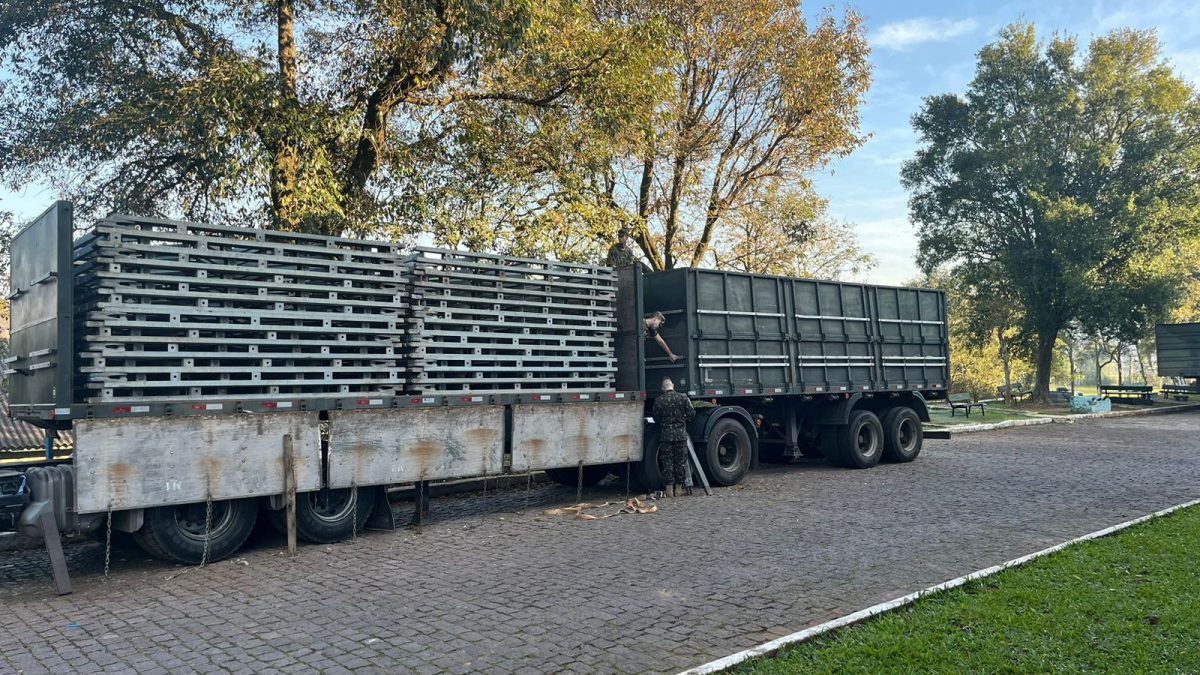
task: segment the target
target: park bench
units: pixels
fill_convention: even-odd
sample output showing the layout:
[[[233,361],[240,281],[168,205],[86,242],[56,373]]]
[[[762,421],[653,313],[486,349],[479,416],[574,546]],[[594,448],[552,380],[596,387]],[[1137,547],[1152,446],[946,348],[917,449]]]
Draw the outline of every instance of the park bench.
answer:
[[[985,415],[985,403],[974,401],[969,393],[965,393],[949,394],[948,401],[951,408],[951,415],[955,417],[955,412],[960,409],[964,409],[968,418],[973,407],[978,407],[981,415]]]
[[[1025,390],[1023,384],[1019,383],[1016,383],[1011,386],[1011,396],[1013,401],[1019,401],[1032,394],[1032,390]],[[1002,385],[997,388],[997,396],[1000,398],[1004,398],[1007,389],[1008,388]]]
[[[1122,385],[1102,385],[1100,388],[1100,394],[1111,399],[1117,399],[1123,402],[1145,405],[1151,405],[1153,401],[1152,395],[1154,387],[1148,386]]]
[[[1177,401],[1188,401],[1190,395],[1200,395],[1200,392],[1191,385],[1182,385],[1168,384],[1160,386],[1160,393],[1166,398],[1170,398]]]

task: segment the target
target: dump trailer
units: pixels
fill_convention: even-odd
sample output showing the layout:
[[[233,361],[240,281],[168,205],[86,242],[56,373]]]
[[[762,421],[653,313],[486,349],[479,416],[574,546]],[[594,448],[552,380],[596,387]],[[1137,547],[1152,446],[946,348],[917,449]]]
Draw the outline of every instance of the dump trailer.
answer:
[[[927,400],[944,396],[948,381],[948,343],[944,296],[938,290],[888,287],[692,269],[656,273],[533,259],[432,249],[402,250],[389,243],[113,215],[77,235],[71,205],[60,201],[16,235],[12,244],[10,414],[45,429],[49,438],[70,429],[76,441],[72,457],[0,469],[0,528],[56,540],[59,532],[127,531],[148,553],[192,565],[230,555],[244,543],[260,516],[283,528],[285,506],[293,502],[298,537],[315,542],[335,542],[367,524],[394,528],[386,490],[390,485],[541,471],[560,483],[596,483],[611,472],[624,473],[643,490],[661,487],[652,403],[667,376],[692,398],[698,413],[689,431],[707,479],[719,485],[734,485],[760,462],[822,455],[835,465],[866,469],[882,460],[912,461],[921,450]],[[659,333],[679,357],[673,363],[648,336],[643,316],[659,311],[666,319]]]
[[[1165,377],[1192,379],[1200,378],[1200,323],[1184,323],[1182,324],[1157,324],[1156,329],[1157,363],[1158,375]]]

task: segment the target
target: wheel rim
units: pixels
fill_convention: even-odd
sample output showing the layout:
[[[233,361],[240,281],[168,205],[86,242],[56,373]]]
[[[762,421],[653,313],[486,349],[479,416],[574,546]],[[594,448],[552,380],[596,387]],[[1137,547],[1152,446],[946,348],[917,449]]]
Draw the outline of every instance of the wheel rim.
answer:
[[[860,425],[855,436],[856,449],[863,457],[870,458],[879,451],[879,439],[875,429],[872,425],[864,423]]]
[[[345,519],[354,507],[352,491],[346,487],[342,489],[323,489],[309,493],[309,504],[311,512],[317,519],[327,522],[339,522]]]
[[[206,538],[206,529],[209,540],[218,539],[229,530],[233,522],[234,511],[229,502],[212,502],[211,524],[206,528],[206,522],[208,518],[206,504],[202,503],[176,506],[173,511],[178,530],[183,536],[194,541],[203,542]]]
[[[733,433],[725,433],[720,438],[717,447],[717,460],[719,465],[723,470],[732,471],[737,468],[739,462],[740,452],[737,435]]]
[[[906,454],[911,453],[915,447],[917,438],[917,426],[911,419],[906,418],[901,420],[898,430],[899,440],[899,445],[902,452]]]

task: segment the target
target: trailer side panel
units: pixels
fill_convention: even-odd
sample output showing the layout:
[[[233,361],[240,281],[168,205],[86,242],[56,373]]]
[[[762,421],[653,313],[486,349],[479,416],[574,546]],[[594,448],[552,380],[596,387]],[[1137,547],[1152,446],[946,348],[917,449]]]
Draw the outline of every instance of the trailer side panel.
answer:
[[[285,434],[292,435],[298,491],[321,488],[319,421],[316,413],[278,413],[267,415],[144,417],[75,420],[76,438],[75,458],[78,510],[81,514],[188,503],[279,494],[284,491],[283,442]]]
[[[496,405],[342,411],[330,412],[329,486],[334,488],[456,478],[497,474],[503,472],[504,407]]]
[[[590,404],[531,405],[514,405],[512,423],[512,470],[517,472],[576,466],[640,461],[642,457],[642,429],[644,421],[644,403],[638,399],[625,402],[609,402]]]

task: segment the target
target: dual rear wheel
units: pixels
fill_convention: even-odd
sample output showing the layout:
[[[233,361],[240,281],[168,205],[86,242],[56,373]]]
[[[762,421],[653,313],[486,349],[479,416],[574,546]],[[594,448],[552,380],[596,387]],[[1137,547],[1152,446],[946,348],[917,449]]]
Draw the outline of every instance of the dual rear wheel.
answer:
[[[905,406],[898,406],[886,410],[882,419],[870,410],[857,410],[852,412],[847,424],[827,428],[822,434],[822,451],[829,462],[836,466],[859,469],[870,468],[883,460],[904,463],[913,461],[919,455],[923,441],[922,421],[914,410]]]
[[[168,561],[192,565],[223,559],[235,553],[248,539],[257,521],[260,507],[259,500],[250,498],[148,508],[145,512],[143,526],[133,534],[134,541],[149,554]],[[330,543],[350,537],[356,530],[361,531],[375,506],[377,491],[373,489],[352,490],[347,488],[298,493],[296,503],[296,525],[298,538],[315,543]],[[286,527],[286,510],[266,510],[267,521],[283,533]]]

